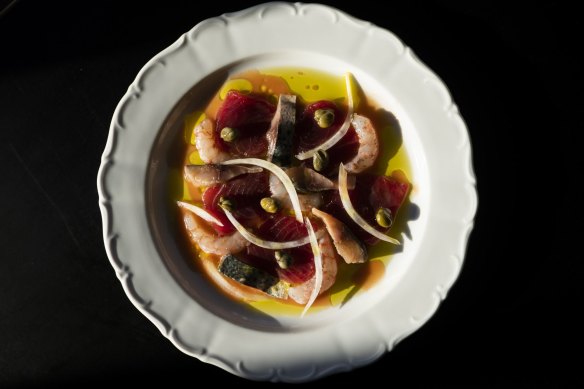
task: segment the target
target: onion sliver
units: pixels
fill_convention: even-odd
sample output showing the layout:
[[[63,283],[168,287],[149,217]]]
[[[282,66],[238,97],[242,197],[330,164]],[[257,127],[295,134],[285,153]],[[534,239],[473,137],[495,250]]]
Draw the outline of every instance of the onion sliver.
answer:
[[[310,221],[307,216],[305,219],[305,224],[307,228],[314,259],[315,273],[314,283],[314,287],[302,313],[300,317],[303,317],[319,295],[322,284],[323,278],[323,271],[321,251],[313,228]]]
[[[344,208],[350,217],[362,228],[367,232],[381,240],[394,244],[400,245],[399,241],[386,235],[367,223],[355,209],[352,204],[349,196],[347,184],[347,172],[342,163],[339,166],[339,175],[338,179],[339,185],[339,193]]]
[[[282,242],[268,241],[258,237],[250,232],[240,223],[237,220],[230,211],[224,209],[225,214],[229,220],[241,235],[247,240],[253,244],[263,248],[277,250],[288,249],[298,247],[310,243],[310,236],[298,240],[292,241]]]
[[[301,223],[303,223],[301,207],[297,193],[291,180],[285,172],[278,166],[270,162],[256,158],[242,158],[240,159],[234,159],[222,162],[221,164],[226,165],[247,164],[261,167],[267,169],[277,177],[283,184],[291,200],[296,220]]]
[[[336,133],[327,140],[318,146],[310,150],[297,154],[295,157],[300,160],[305,160],[313,157],[314,154],[319,150],[328,150],[333,146],[341,139],[345,136],[347,132],[350,127],[353,114],[354,106],[351,83],[351,73],[346,73],[345,76],[348,104],[348,109],[346,117],[342,125]]]
[[[205,220],[216,224],[219,226],[224,227],[223,223],[212,215],[202,208],[192,204],[180,201],[176,201],[178,206],[187,210],[191,212]]]

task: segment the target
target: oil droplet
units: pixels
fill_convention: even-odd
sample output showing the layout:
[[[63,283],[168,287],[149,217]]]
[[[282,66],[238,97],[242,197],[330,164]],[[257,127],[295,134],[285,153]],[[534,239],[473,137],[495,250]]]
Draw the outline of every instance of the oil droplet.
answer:
[[[319,90],[319,85],[314,85],[313,84],[312,89],[316,91]]]
[[[266,85],[261,85],[260,89],[262,92],[266,92],[267,88]]]
[[[304,75],[304,72],[300,71],[298,71],[299,76],[300,75]]]
[[[305,87],[306,89],[310,89],[310,85],[306,85]]]

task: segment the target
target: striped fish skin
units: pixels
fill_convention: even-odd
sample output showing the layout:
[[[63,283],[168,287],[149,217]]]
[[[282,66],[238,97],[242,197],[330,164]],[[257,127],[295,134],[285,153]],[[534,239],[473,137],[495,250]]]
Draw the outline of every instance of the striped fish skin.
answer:
[[[249,265],[240,260],[232,254],[226,254],[221,259],[218,269],[222,274],[242,284],[262,291],[270,296],[282,299],[287,299],[289,285],[281,281],[276,277],[262,270]]]

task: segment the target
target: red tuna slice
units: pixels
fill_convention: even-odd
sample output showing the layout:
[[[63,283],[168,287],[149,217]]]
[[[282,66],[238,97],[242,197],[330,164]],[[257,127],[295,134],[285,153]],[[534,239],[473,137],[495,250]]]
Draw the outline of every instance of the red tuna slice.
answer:
[[[270,265],[282,280],[295,284],[304,282],[312,278],[315,272],[312,250],[309,244],[298,247],[286,250],[293,258],[293,264],[287,269],[283,269],[278,266],[275,257],[275,250],[271,250],[252,245],[248,246],[247,254],[264,262],[263,268]],[[267,240],[282,242],[300,239],[307,237],[308,233],[304,224],[299,223],[294,217],[280,214],[275,215],[264,222],[259,228],[258,235]]]
[[[223,103],[219,109],[217,115],[217,121],[215,131],[216,143],[224,150],[228,151],[235,156],[248,157],[262,156],[266,154],[268,145],[265,135],[270,126],[271,122],[276,110],[276,106],[263,98],[252,94],[244,94],[234,90],[230,90],[227,94]],[[226,142],[221,139],[220,134],[221,130],[226,127],[229,127],[237,130],[238,136],[233,142]]]
[[[308,105],[305,109],[301,117],[296,133],[296,144],[295,153],[303,152],[314,148],[323,143],[337,132],[343,124],[346,113],[331,101],[324,100]],[[338,141],[335,145],[328,150],[329,158],[329,167],[322,173],[328,176],[334,175],[338,170],[339,163],[348,161],[353,158],[357,154],[359,147],[359,139],[357,134],[351,125],[345,136]],[[314,112],[319,109],[332,109],[335,114],[335,119],[332,125],[327,128],[320,128],[314,119]],[[312,160],[306,160],[307,166],[312,168]]]
[[[359,139],[357,134],[353,127],[351,126],[345,136],[338,141],[334,146],[327,150],[329,157],[329,163],[325,170],[320,172],[322,174],[329,177],[334,177],[338,174],[339,164],[347,162],[357,155],[359,147]],[[310,168],[314,169],[313,160],[311,159],[305,161],[305,165]]]
[[[375,218],[376,211],[381,207],[388,208],[391,212],[394,220],[399,209],[403,203],[410,189],[410,184],[399,180],[393,177],[371,175],[367,174],[357,175],[355,189],[349,191],[349,196],[354,207],[357,211],[367,222],[378,230],[386,233],[390,228],[384,228],[378,225]],[[378,239],[368,233],[355,223],[346,212],[342,204],[338,191],[328,191],[324,195],[324,205],[323,210],[329,213],[337,218],[347,225],[358,237],[368,244],[372,245],[378,242]]]
[[[221,197],[228,198],[234,203],[235,207],[233,214],[243,225],[257,224],[259,219],[265,217],[265,213],[260,206],[260,199],[270,195],[269,187],[268,174],[264,172],[259,173],[252,173],[239,176],[222,184],[218,184],[211,186],[205,190],[202,197],[204,208],[210,213],[221,221],[225,225],[221,227],[213,223],[210,225],[215,229],[219,235],[224,235],[232,233],[236,230],[225,215],[222,209],[218,204]]]
[[[258,232],[259,236],[265,239],[280,242],[291,241],[304,238],[309,235],[305,225],[297,221],[294,217],[280,214],[277,214],[265,221],[260,227]]]
[[[323,100],[311,104],[307,106],[301,115],[295,133],[295,154],[312,149],[321,144],[337,132],[344,122],[345,112],[338,107],[334,102]],[[319,109],[330,109],[334,110],[335,118],[332,125],[327,128],[320,128],[314,119],[314,112]]]

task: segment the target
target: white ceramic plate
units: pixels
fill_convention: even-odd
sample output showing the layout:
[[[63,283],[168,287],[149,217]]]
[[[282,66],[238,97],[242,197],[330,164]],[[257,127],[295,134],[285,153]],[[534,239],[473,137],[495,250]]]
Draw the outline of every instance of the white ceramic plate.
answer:
[[[467,130],[444,84],[390,32],[326,6],[282,3],[270,3],[201,22],[145,65],[120,102],[114,114],[98,177],[98,185],[106,251],[130,300],[147,317],[183,352],[246,378],[277,381],[307,381],[372,362],[418,328],[432,316],[459,273],[477,205],[477,198]],[[218,88],[228,75],[252,68],[265,68],[277,66],[297,66],[314,68],[333,73],[352,72],[368,94],[394,114],[400,122],[404,146],[412,160],[412,180],[416,188],[410,199],[419,207],[419,216],[408,223],[410,235],[404,238],[404,249],[389,261],[384,278],[374,287],[356,295],[341,307],[330,308],[305,317],[271,316],[255,312],[225,298],[203,278],[189,269],[172,233],[172,218],[167,191],[168,155],[172,141],[182,129],[182,114],[205,102]]]

